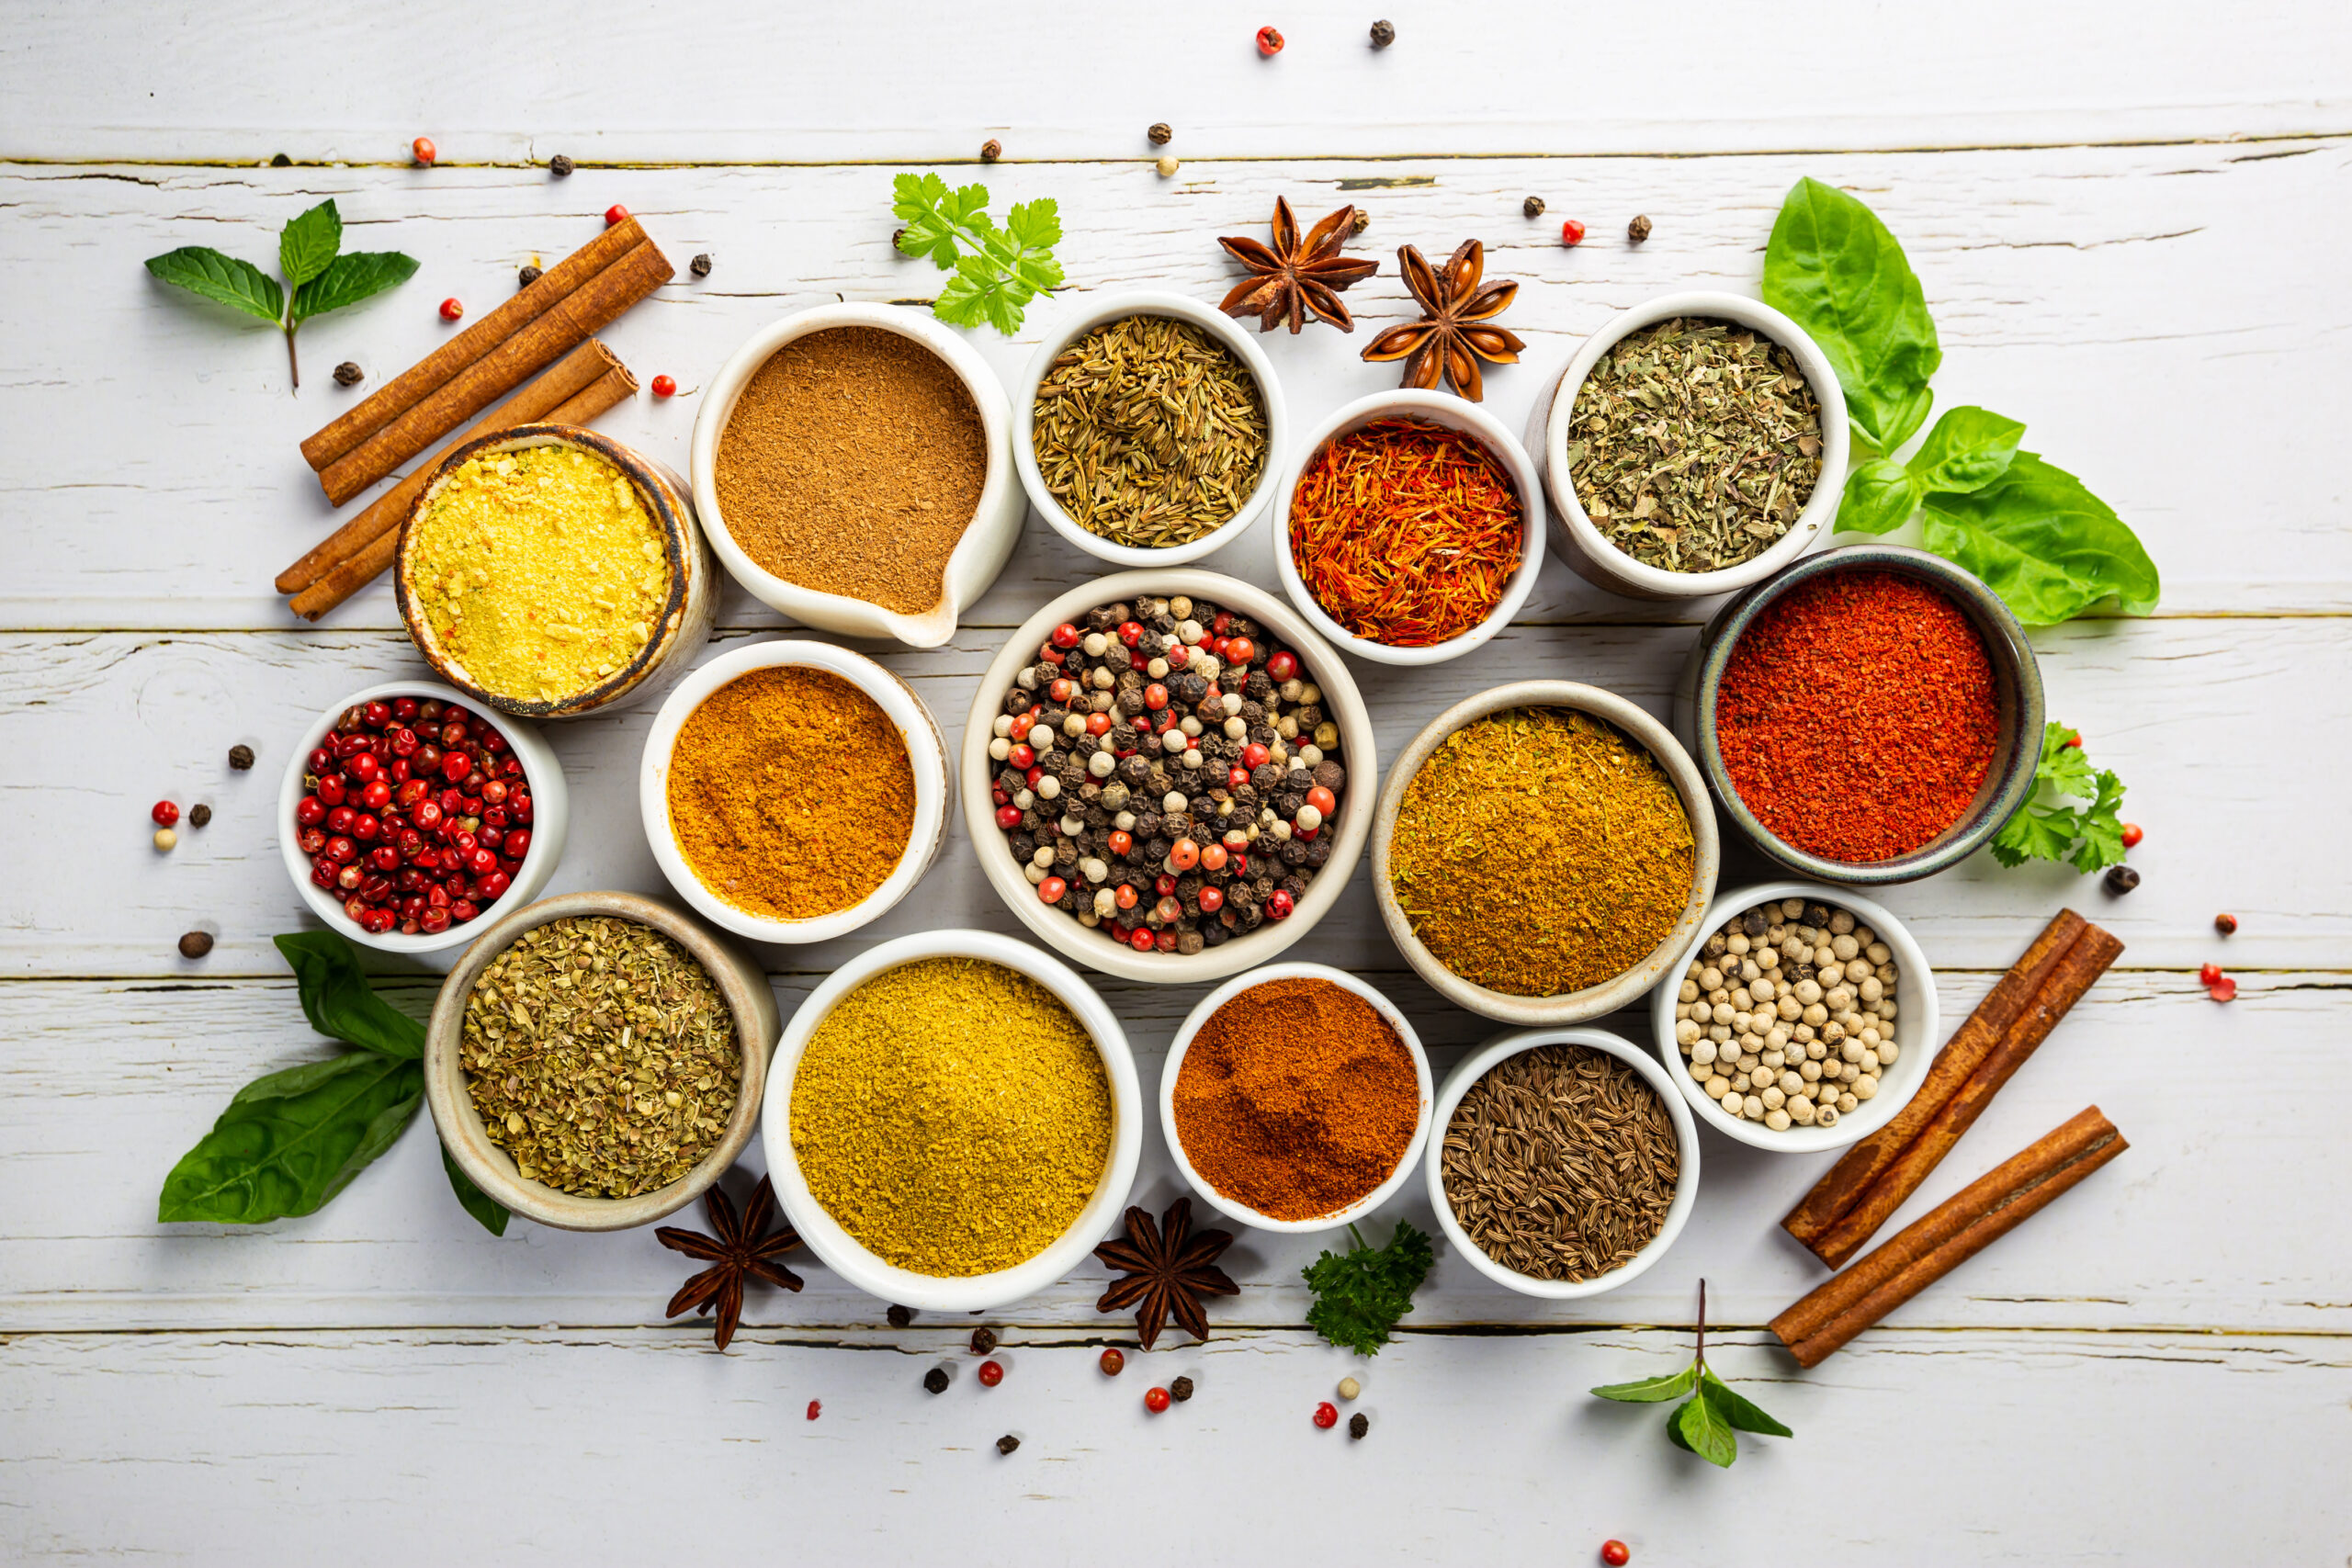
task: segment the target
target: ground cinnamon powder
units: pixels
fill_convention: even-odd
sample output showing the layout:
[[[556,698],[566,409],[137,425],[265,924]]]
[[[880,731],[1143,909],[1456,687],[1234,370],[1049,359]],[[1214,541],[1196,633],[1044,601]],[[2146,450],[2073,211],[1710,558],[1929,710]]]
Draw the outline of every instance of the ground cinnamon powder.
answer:
[[[1173,1098],[1179,1141],[1197,1174],[1220,1194],[1277,1220],[1307,1220],[1329,1214],[1362,1199],[1391,1176],[1408,1150],[1419,1115],[1419,1084],[1411,1055],[1388,1020],[1360,996],[1326,979],[1292,976],[1243,990],[1217,1010],[1193,1037],[1181,1064]]]
[[[718,502],[725,530],[761,568],[796,585],[866,601],[898,614],[921,614],[941,602],[946,561],[974,516],[987,475],[988,446],[978,410],[961,380],[943,360],[911,339],[874,327],[842,327],[813,333],[786,344],[756,371],[738,399],[714,457]]]

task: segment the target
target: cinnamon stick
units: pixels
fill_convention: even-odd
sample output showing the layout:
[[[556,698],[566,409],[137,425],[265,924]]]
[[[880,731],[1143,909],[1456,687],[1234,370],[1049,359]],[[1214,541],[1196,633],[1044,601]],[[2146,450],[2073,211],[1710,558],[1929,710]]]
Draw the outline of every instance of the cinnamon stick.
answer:
[[[673,266],[651,241],[648,239],[454,376],[448,381],[322,469],[318,476],[331,502],[340,506],[617,317],[673,276]]]
[[[302,455],[314,470],[324,469],[474,363],[646,240],[641,225],[633,218],[603,230],[596,237],[422,360],[301,443]]]
[[[1884,1127],[1853,1145],[1782,1221],[1783,1229],[1809,1247],[1846,1213],[1952,1097],[2025,1010],[2063,955],[2086,928],[2087,922],[2072,909],[2061,910],[1944,1045],[1913,1099]]]
[[[1813,1367],[2130,1146],[2115,1126],[2093,1105],[1984,1176],[1842,1274],[1824,1282],[1773,1320],[1770,1325],[1803,1367]]]
[[[356,554],[345,558],[291,601],[291,609],[303,618],[314,621],[341,604],[393,565],[401,532],[394,525],[383,531]],[[638,384],[625,367],[615,361],[602,378],[538,420],[514,422],[577,424],[587,423],[634,394]],[[489,432],[479,426],[466,438]]]

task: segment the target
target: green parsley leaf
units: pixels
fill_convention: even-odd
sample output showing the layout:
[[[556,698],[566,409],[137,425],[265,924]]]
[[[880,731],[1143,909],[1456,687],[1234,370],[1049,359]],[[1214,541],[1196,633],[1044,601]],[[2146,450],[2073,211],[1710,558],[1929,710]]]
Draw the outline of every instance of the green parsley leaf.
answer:
[[[297,290],[327,270],[340,247],[342,225],[334,201],[331,198],[288,220],[280,233],[279,265],[288,286]]]
[[[1061,285],[1065,276],[1050,250],[1062,237],[1056,202],[1044,198],[1013,206],[1001,230],[987,215],[988,190],[978,184],[951,189],[936,175],[895,176],[893,210],[904,225],[897,243],[903,254],[931,259],[938,268],[954,272],[933,306],[936,318],[957,326],[990,325],[1008,336],[1019,331],[1026,304]]]
[[[2077,732],[2062,723],[2046,723],[2036,769],[2034,795],[1996,833],[1988,847],[1998,863],[2013,868],[2035,859],[2069,863],[2085,874],[2120,863],[2125,858],[2119,811],[2126,788],[2112,771],[2094,771],[2079,745],[2070,745]],[[2069,799],[2086,803],[2078,807],[2063,804]]]
[[[1345,1255],[1325,1251],[1301,1272],[1316,1298],[1307,1314],[1307,1323],[1332,1344],[1369,1357],[1391,1338],[1391,1329],[1411,1308],[1411,1299],[1435,1262],[1430,1237],[1401,1220],[1388,1246],[1370,1248],[1351,1224],[1348,1230],[1354,1244]]]
[[[203,246],[188,246],[148,259],[144,265],[152,274],[165,282],[276,325],[280,320],[284,301],[279,284],[252,265]]]
[[[1594,1387],[1589,1391],[1593,1395],[1612,1401],[1633,1403],[1654,1403],[1670,1399],[1690,1392],[1696,1385],[1698,1368],[1695,1363],[1675,1373],[1634,1382]]]
[[[2096,794],[2091,806],[2079,814],[2079,829],[2083,840],[2070,858],[2078,872],[2088,874],[2120,863],[2126,858],[2119,810],[2125,789],[2114,772],[2102,770],[2096,776]]]

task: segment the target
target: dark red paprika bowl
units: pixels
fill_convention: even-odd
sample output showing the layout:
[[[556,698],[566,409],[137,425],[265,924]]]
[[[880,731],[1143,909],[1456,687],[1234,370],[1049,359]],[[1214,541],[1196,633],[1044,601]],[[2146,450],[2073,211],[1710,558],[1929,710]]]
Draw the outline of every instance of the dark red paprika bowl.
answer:
[[[1703,628],[1683,670],[1676,694],[1675,728],[1690,750],[1724,817],[1764,856],[1804,877],[1851,886],[1886,885],[1920,879],[1949,870],[1980,848],[2030,797],[2045,718],[2044,697],[2036,658],[2019,622],[1993,591],[1967,570],[1923,550],[1891,544],[1849,546],[1804,558],[1726,603]],[[1837,861],[1800,849],[1768,829],[1740,798],[1724,761],[1716,723],[1717,698],[1734,650],[1759,615],[1791,591],[1828,574],[1877,571],[1912,578],[1939,592],[1979,632],[1991,663],[1997,728],[1992,762],[1972,800],[1957,818],[1929,840],[1894,858],[1868,862]]]

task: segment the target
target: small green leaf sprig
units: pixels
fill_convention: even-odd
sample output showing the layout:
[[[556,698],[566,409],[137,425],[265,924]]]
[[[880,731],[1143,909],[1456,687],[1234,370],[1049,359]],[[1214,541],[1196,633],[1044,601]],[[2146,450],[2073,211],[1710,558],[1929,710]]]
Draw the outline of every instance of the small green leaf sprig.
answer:
[[[1704,1363],[1705,1282],[1701,1280],[1694,1360],[1677,1373],[1642,1381],[1595,1387],[1589,1392],[1600,1398],[1626,1403],[1659,1403],[1689,1393],[1690,1398],[1669,1414],[1666,1428],[1673,1444],[1719,1467],[1729,1468],[1737,1457],[1736,1431],[1791,1438],[1793,1431],[1722,1382]]]
[[[2119,811],[2126,788],[2111,770],[2094,770],[2081,746],[2080,733],[2061,723],[2046,723],[2036,769],[2034,794],[1996,833],[1988,848],[1997,862],[2012,869],[2034,859],[2070,863],[2080,874],[2088,874],[2124,862],[2126,850]]]
[[[895,243],[903,254],[932,259],[938,268],[955,273],[933,305],[935,317],[952,325],[973,326],[986,322],[1008,337],[1020,330],[1026,303],[1058,288],[1065,276],[1051,250],[1063,238],[1055,200],[1043,198],[1012,206],[1001,229],[987,214],[988,188],[976,183],[951,190],[937,175],[895,176],[893,210],[903,225]]]
[[[397,252],[339,254],[343,225],[332,197],[289,220],[280,232],[279,263],[284,287],[254,265],[205,246],[186,246],[146,260],[146,268],[161,280],[279,327],[285,334],[294,388],[300,385],[295,333],[305,320],[361,301],[407,280],[419,268],[417,260]]]
[[[1315,1297],[1306,1322],[1332,1345],[1369,1357],[1390,1339],[1394,1325],[1411,1309],[1411,1298],[1434,1265],[1434,1249],[1428,1235],[1400,1220],[1389,1244],[1380,1248],[1370,1247],[1351,1223],[1348,1230],[1353,1245],[1344,1255],[1326,1250],[1301,1272]]]

